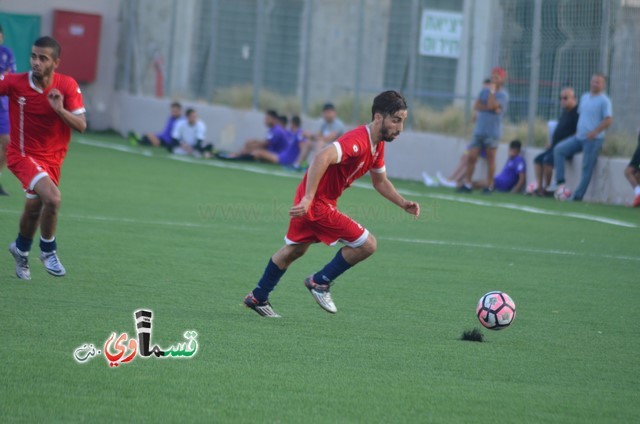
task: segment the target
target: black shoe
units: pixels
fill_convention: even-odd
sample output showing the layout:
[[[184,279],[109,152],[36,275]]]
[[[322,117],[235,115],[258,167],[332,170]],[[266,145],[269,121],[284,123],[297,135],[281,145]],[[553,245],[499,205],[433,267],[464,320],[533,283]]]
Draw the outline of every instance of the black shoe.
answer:
[[[488,187],[484,187],[482,191],[482,194],[487,195],[489,195],[493,193],[494,189]]]
[[[248,162],[255,161],[255,157],[253,155],[249,154],[244,154],[224,153],[220,153],[215,155],[215,157],[222,160],[239,161],[243,161]]]
[[[472,193],[472,188],[465,186],[467,185],[464,185],[457,187],[455,191],[458,193]]]
[[[2,185],[0,185],[0,195],[3,196],[9,196],[9,193],[3,189]]]
[[[218,159],[225,160],[234,160],[238,157],[235,154],[227,152],[217,152],[213,155]]]

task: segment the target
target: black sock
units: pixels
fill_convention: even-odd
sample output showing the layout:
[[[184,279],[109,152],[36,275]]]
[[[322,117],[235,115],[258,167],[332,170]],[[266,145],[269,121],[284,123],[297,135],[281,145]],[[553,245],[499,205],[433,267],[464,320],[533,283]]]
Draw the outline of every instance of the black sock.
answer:
[[[40,240],[40,247],[41,251],[45,253],[49,253],[57,250],[57,245],[56,241],[55,236],[50,240],[46,240],[41,237]]]
[[[253,291],[253,295],[258,301],[263,302],[267,300],[270,293],[275,287],[280,279],[286,271],[286,269],[282,270],[270,259],[257,286]]]
[[[339,276],[346,271],[352,267],[344,258],[342,254],[342,249],[340,249],[335,256],[322,270],[318,272],[313,275],[313,280],[318,284],[328,284],[335,280]]]
[[[30,251],[32,243],[33,240],[25,237],[20,234],[19,233],[15,241],[17,249],[24,253],[26,253]]]

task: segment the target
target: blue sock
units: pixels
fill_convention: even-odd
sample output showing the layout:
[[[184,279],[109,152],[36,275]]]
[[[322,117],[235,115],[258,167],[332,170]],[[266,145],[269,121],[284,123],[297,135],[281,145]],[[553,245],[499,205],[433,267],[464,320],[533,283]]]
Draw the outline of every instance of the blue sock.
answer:
[[[47,240],[41,237],[40,240],[40,248],[42,252],[47,253],[57,250],[57,245],[55,237],[49,240]]]
[[[314,282],[321,284],[329,284],[346,271],[352,266],[348,263],[347,263],[342,254],[342,249],[340,249],[332,260],[320,271],[314,274],[313,277]]]
[[[33,240],[25,237],[23,236],[19,233],[15,241],[16,245],[17,248],[22,252],[26,253],[30,251],[32,243]]]
[[[270,259],[257,286],[253,291],[253,295],[258,301],[263,302],[267,300],[270,293],[275,287],[280,279],[286,271],[286,269],[282,270]]]

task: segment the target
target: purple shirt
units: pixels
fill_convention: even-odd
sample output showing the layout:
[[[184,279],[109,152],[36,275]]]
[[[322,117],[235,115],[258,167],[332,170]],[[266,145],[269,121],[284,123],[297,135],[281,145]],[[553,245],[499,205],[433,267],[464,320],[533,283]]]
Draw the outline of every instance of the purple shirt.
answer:
[[[502,171],[494,179],[494,186],[497,191],[511,191],[518,181],[520,174],[525,172],[526,168],[524,159],[520,155],[508,159]]]
[[[155,135],[166,144],[171,144],[173,130],[176,123],[182,117],[177,117],[169,116],[163,131]]]
[[[290,165],[294,163],[298,157],[300,153],[300,142],[306,142],[302,129],[299,129],[295,132],[290,134],[290,142],[288,148],[279,154],[279,163],[282,165]]]
[[[16,73],[16,65],[14,56],[11,50],[7,46],[0,45],[0,74],[11,73]],[[8,111],[8,96],[0,96],[0,111]]]
[[[267,150],[277,154],[283,151],[288,148],[289,144],[289,138],[286,132],[278,123],[268,130],[266,139],[268,143]]]

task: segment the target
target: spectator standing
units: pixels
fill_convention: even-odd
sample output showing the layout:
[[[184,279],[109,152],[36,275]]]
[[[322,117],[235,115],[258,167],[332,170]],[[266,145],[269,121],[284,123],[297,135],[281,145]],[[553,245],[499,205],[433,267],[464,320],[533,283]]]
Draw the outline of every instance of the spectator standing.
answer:
[[[477,115],[471,146],[467,158],[468,163],[464,183],[457,188],[457,192],[472,192],[472,179],[476,163],[481,150],[485,147],[488,169],[487,178],[488,186],[483,189],[484,194],[493,191],[493,183],[495,172],[495,160],[496,150],[502,136],[502,121],[508,107],[509,95],[503,86],[506,76],[505,70],[500,67],[494,67],[491,73],[491,82],[488,88],[482,89],[474,105]]]
[[[590,82],[590,91],[582,95],[579,103],[578,110],[579,117],[577,125],[576,135],[561,142],[554,148],[554,162],[556,169],[556,180],[557,186],[551,189],[555,189],[565,183],[565,161],[579,152],[583,152],[582,171],[580,182],[574,192],[571,199],[575,201],[581,201],[589,185],[597,160],[605,139],[605,130],[613,123],[613,117],[611,101],[605,93],[606,85],[606,77],[600,73],[594,73]]]

